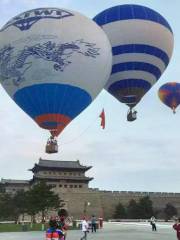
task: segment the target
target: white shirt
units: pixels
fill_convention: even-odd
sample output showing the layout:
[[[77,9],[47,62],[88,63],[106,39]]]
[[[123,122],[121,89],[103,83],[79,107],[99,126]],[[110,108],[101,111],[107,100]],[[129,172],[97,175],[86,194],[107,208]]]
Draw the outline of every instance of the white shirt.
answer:
[[[155,217],[151,217],[151,220],[150,221],[155,224],[156,220]]]
[[[86,220],[83,220],[82,223],[82,231],[84,232],[88,230],[88,224]]]

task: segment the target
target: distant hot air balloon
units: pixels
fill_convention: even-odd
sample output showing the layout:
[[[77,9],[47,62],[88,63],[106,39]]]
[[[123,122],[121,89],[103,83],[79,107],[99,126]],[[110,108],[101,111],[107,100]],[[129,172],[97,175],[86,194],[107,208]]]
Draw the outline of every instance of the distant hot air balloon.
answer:
[[[159,97],[162,102],[173,110],[173,113],[175,113],[175,109],[177,108],[180,103],[180,83],[172,82],[168,82],[160,87],[158,93]]]
[[[54,137],[59,135],[66,126],[90,104],[103,88],[107,81],[110,75],[112,64],[112,55],[110,43],[105,33],[95,22],[79,13],[69,10],[54,8],[40,8],[25,12],[13,18],[0,30],[0,80],[2,85],[13,100],[41,127],[50,131],[52,135],[49,143],[54,142],[57,147]],[[53,152],[58,150],[52,150]]]
[[[132,117],[132,109],[141,99],[145,94],[157,81],[166,68],[170,60],[173,49],[173,33],[171,28],[167,21],[158,13],[151,9],[140,5],[126,4],[128,5],[120,5],[105,10],[97,15],[94,19],[95,22],[101,26],[109,38],[112,46],[113,58],[113,64],[111,76],[105,88],[106,90],[121,102],[127,104],[130,108],[130,112],[128,116],[130,121],[134,120],[136,116]]]

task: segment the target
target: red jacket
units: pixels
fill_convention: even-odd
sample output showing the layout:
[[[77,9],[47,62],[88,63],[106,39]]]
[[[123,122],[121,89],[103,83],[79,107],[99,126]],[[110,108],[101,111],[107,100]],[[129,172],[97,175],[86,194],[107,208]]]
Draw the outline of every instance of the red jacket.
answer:
[[[57,229],[49,228],[46,232],[46,240],[60,240],[61,238],[64,239],[63,236],[63,232],[61,230]]]
[[[180,240],[180,223],[176,223],[178,224],[174,224],[173,227],[176,231],[177,233],[177,238]]]

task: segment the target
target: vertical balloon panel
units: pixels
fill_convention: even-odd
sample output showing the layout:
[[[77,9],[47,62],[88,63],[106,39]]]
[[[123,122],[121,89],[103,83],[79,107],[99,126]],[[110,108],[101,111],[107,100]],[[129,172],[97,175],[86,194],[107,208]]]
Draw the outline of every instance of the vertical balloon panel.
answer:
[[[128,4],[126,5],[120,5],[105,10],[97,15],[94,19],[95,22],[101,26],[109,38],[112,47],[113,57],[113,64],[111,76],[105,88],[110,93],[121,102],[126,104],[132,108],[139,102],[144,95],[158,80],[166,68],[172,55],[173,47],[173,35],[171,27],[165,19],[160,14],[149,8],[138,5]]]

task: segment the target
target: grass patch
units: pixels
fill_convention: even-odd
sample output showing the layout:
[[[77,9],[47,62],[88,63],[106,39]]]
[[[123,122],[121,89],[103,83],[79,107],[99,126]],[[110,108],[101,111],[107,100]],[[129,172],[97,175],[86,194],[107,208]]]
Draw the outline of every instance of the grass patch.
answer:
[[[14,232],[29,231],[41,231],[42,229],[42,225],[40,224],[33,224],[32,229],[30,224],[20,225],[22,224],[8,224],[10,223],[6,224],[2,223],[1,225],[0,223],[0,232]],[[46,225],[45,230],[47,227]]]
[[[0,232],[15,232],[32,231],[42,231],[42,225],[41,223],[37,223],[32,225],[32,229],[30,224],[24,224],[26,225],[19,224],[5,223],[1,223],[0,226]],[[75,227],[69,227],[69,230],[78,229]],[[46,230],[48,228],[48,224],[45,224],[45,226],[44,230]]]

